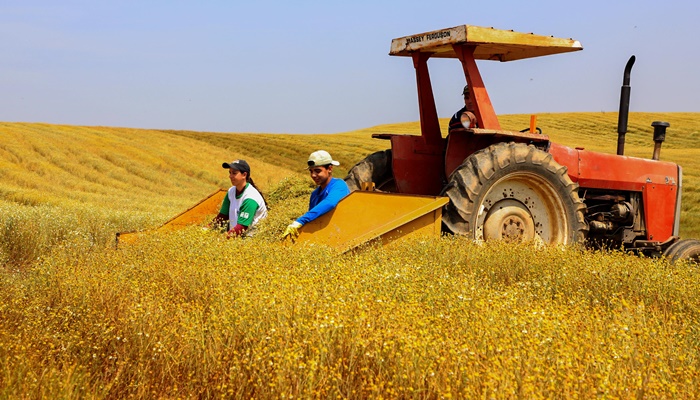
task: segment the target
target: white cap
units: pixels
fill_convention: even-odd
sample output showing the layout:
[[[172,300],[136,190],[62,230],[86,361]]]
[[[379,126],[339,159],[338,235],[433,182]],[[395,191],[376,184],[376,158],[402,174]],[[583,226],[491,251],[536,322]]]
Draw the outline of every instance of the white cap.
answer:
[[[310,154],[307,164],[308,168],[319,166],[331,165],[338,166],[339,162],[332,159],[331,155],[326,151],[322,150],[318,150]]]

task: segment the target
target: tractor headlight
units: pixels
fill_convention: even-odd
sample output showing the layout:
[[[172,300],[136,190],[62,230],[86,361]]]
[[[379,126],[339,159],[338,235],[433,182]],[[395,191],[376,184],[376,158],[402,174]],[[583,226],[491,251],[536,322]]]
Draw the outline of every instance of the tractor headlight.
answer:
[[[466,111],[461,114],[460,119],[461,124],[464,128],[468,129],[476,127],[476,118],[474,114],[470,111]]]

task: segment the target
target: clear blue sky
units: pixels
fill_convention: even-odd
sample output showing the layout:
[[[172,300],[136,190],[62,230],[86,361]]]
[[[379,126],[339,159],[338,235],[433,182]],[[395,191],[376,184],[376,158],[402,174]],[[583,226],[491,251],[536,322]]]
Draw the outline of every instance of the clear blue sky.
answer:
[[[258,1],[5,0],[0,3],[0,121],[32,122],[225,132],[329,133],[347,131],[387,123],[417,121],[418,114],[414,72],[410,58],[387,56],[392,38],[466,24],[578,39],[584,51],[507,63],[483,62],[478,63],[497,114],[585,111],[617,111],[624,64],[633,53],[637,58],[631,77],[631,111],[700,111],[700,34],[696,33],[700,12],[699,1],[496,1],[432,1],[330,0]],[[461,88],[465,82],[459,63],[453,60],[432,60],[430,64],[439,115],[446,118],[462,105]]]

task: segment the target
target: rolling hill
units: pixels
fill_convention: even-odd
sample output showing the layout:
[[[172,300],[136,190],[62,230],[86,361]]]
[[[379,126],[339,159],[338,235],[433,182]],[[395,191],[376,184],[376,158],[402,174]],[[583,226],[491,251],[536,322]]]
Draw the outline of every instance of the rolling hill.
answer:
[[[32,123],[0,123],[0,202],[24,205],[47,205],[68,208],[107,208],[111,210],[157,215],[157,219],[165,220],[215,190],[229,186],[227,176],[220,166],[222,162],[242,157],[252,165],[252,176],[264,191],[273,187],[284,178],[293,176],[305,178],[304,162],[309,153],[320,148],[327,149],[341,164],[335,176],[344,176],[349,168],[368,154],[389,147],[389,142],[371,138],[371,133],[394,133],[417,134],[419,127],[418,122],[381,125],[351,132],[319,135],[301,135],[254,133],[219,133],[55,125]],[[630,113],[625,154],[649,158],[653,149],[651,121],[664,120],[671,123],[660,158],[681,163],[684,173],[683,234],[699,235],[694,227],[700,219],[700,113]],[[611,153],[616,150],[617,113],[563,113],[538,115],[538,124],[551,139],[563,144]],[[518,130],[529,124],[529,115],[505,115],[500,118],[504,129]]]
[[[369,137],[374,132],[416,133],[418,123],[382,125],[353,132],[323,135],[192,132],[0,122],[0,398],[566,398],[700,398],[697,349],[700,338],[700,281],[695,264],[632,256],[621,252],[497,242],[476,243],[459,236],[407,239],[387,248],[370,245],[362,251],[339,255],[324,246],[279,241],[279,230],[306,208],[311,184],[303,165],[309,152],[324,147],[342,162],[339,176],[364,156],[389,144]],[[145,235],[135,244],[113,248],[114,232],[155,226],[216,189],[230,186],[221,162],[244,157],[252,165],[252,176],[271,202],[270,214],[255,239],[227,238],[215,231],[193,227],[169,233]],[[626,153],[648,158],[652,152],[651,121],[664,119],[672,124],[660,158],[680,162],[685,170],[681,235],[699,237],[700,113],[631,114]],[[557,142],[613,153],[616,147],[616,113],[541,114],[539,126]],[[502,116],[503,127],[516,130],[527,125],[529,116]]]

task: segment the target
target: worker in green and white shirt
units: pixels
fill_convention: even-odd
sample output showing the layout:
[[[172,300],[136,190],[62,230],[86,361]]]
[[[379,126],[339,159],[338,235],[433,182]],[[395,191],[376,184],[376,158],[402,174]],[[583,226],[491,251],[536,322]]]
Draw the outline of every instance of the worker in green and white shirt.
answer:
[[[255,185],[250,175],[250,165],[244,160],[235,160],[231,162],[222,164],[223,168],[229,169],[229,177],[232,185],[223,201],[219,214],[213,219],[213,225],[218,225],[223,226],[228,220],[228,230],[227,237],[238,236],[252,236],[256,224],[267,216],[267,208],[265,200]]]

